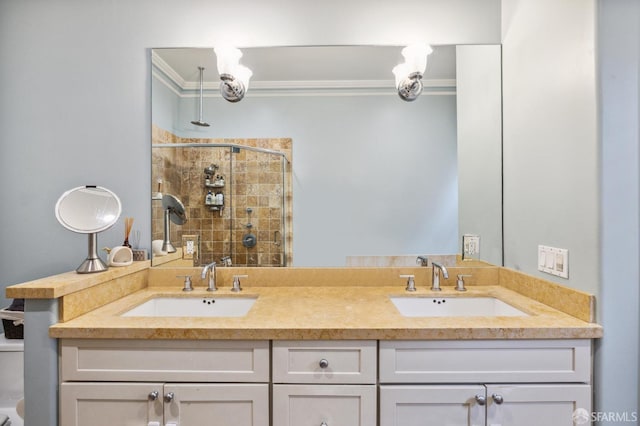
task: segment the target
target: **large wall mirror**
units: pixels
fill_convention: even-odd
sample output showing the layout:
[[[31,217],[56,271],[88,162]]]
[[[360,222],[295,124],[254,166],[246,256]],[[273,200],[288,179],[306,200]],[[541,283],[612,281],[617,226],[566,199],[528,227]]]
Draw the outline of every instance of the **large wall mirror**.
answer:
[[[460,253],[462,234],[480,235],[480,259],[496,264],[502,263],[501,170],[501,68],[500,45],[470,45],[466,46],[433,46],[423,80],[424,90],[414,102],[403,101],[397,94],[391,69],[403,60],[400,46],[311,46],[243,48],[241,62],[254,72],[244,99],[233,104],[223,99],[218,89],[220,82],[213,48],[152,49],[152,208],[153,240],[162,240],[164,230],[162,196],[170,193],[184,204],[188,222],[171,226],[170,236],[179,253],[154,258],[154,266],[173,258],[185,265],[225,260],[235,265],[264,266],[344,266],[358,257],[405,256]],[[209,126],[193,124],[201,120]]]

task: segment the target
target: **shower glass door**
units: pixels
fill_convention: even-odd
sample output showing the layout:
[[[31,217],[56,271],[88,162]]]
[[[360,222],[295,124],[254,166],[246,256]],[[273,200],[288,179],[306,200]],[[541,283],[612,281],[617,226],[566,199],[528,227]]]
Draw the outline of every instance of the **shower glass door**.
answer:
[[[185,207],[187,222],[181,225],[171,225],[170,239],[175,247],[180,247],[180,251],[172,256],[171,264],[177,266],[200,266],[214,261],[222,265],[224,258],[229,258],[233,266],[287,266],[285,217],[286,213],[286,177],[287,161],[285,155],[271,150],[234,144],[200,143],[177,143],[153,145],[152,179],[155,193],[157,183],[161,182],[160,191],[176,196]],[[160,240],[164,238],[163,210],[161,200],[156,198],[152,202],[152,240]],[[195,250],[189,254],[184,241],[196,241]],[[154,258],[154,265],[167,262]]]

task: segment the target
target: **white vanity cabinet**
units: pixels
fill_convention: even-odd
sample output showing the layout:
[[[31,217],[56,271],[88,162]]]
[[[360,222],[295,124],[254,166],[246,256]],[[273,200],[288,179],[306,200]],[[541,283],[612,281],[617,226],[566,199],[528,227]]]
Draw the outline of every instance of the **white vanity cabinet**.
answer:
[[[573,425],[572,414],[578,408],[590,409],[591,386],[583,384],[552,384],[548,385],[526,384],[502,384],[500,385],[382,385],[380,389],[380,426],[418,426],[433,424],[459,426],[495,426],[499,425],[528,426],[536,426]]]
[[[591,412],[590,360],[591,351],[590,340],[564,340],[502,341],[380,341],[380,426],[411,426],[424,424],[514,426],[542,425],[549,426],[573,425],[572,414],[579,407]]]
[[[61,403],[60,410],[61,415],[60,424],[67,426],[82,426],[86,425],[99,426],[127,425],[136,426],[142,425],[153,426],[198,426],[212,423],[232,426],[269,426],[268,384],[214,384],[176,383],[131,383],[115,382],[101,383],[97,382],[77,383],[66,382],[61,385],[60,396]]]
[[[272,350],[273,360],[273,425],[286,426],[377,426],[377,391],[376,387],[377,375],[377,341],[274,341]]]
[[[339,340],[305,341],[189,341],[68,339],[60,341],[60,424],[66,426],[144,425],[149,426],[198,426],[210,424],[226,426],[418,426],[434,424],[452,426],[571,426],[573,412],[580,407],[591,413],[591,340],[481,340],[411,341]]]
[[[61,340],[60,424],[66,426],[101,425],[196,426],[211,424],[242,426],[269,426],[269,341],[185,341]]]

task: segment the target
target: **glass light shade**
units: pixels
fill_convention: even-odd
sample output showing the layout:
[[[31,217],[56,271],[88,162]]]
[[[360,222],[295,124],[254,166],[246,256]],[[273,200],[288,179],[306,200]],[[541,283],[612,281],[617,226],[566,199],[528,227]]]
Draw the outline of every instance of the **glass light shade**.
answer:
[[[252,71],[248,67],[238,64],[232,72],[231,74],[236,78],[241,81],[244,87],[245,94],[248,90],[249,86],[249,81],[252,75]]]
[[[432,49],[429,45],[425,44],[413,44],[406,47],[402,50],[402,54],[405,59],[408,69],[408,73],[418,72],[423,75],[426,69],[427,61],[427,56],[432,53]]]
[[[242,56],[242,52],[238,49],[234,47],[228,46],[220,46],[213,49],[217,58],[217,68],[220,75],[224,74],[228,74],[233,75],[235,69],[238,65],[239,61]]]
[[[402,81],[408,77],[409,73],[409,69],[406,63],[402,63],[397,65],[392,69],[392,71],[395,77],[395,88],[399,88]]]

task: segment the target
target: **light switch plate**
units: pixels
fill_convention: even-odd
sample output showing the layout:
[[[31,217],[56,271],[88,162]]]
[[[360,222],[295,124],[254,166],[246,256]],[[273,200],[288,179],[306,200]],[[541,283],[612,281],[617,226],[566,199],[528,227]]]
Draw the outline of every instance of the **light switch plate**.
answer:
[[[540,245],[538,247],[538,270],[556,276],[568,279],[568,249],[564,249]]]

